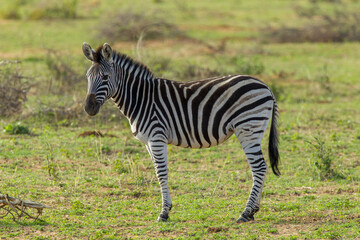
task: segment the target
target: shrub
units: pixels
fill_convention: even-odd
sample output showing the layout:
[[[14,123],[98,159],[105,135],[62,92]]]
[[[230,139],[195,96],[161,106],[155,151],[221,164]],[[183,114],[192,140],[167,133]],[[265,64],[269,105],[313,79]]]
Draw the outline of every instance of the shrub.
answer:
[[[34,20],[45,19],[75,19],[77,16],[77,10],[78,0],[64,0],[56,1],[53,0],[49,1],[42,1],[33,7],[28,14],[27,18],[30,19]]]
[[[0,61],[0,112],[0,116],[10,116],[21,112],[24,105],[27,99],[27,94],[31,87],[30,81],[33,78],[23,76],[19,67],[20,62],[16,61]]]
[[[360,12],[348,9],[347,5],[339,0],[337,4],[333,4],[333,11],[325,11],[318,5],[317,1],[313,1],[310,7],[297,7],[295,10],[298,16],[305,21],[308,22],[302,26],[296,27],[291,27],[285,26],[278,28],[271,28],[271,27],[264,31],[263,39],[266,41],[277,42],[335,42],[356,41],[360,41],[360,25],[358,24],[360,21]]]
[[[134,11],[128,9],[119,12],[109,18],[104,19],[103,23],[99,26],[99,31],[98,36],[112,42],[120,40],[129,41],[136,40],[142,36],[143,36],[147,39],[157,39],[167,37],[177,36],[181,35],[181,32],[176,25],[170,23],[164,18],[160,16],[159,12],[153,11],[134,12]]]
[[[4,19],[20,19],[21,17],[19,9],[20,9],[20,1],[18,0],[14,0],[12,1],[7,1],[3,3],[3,1],[1,4],[0,17]]]
[[[75,100],[64,103],[63,100],[61,107],[58,101],[61,101],[61,97],[60,100],[56,99],[56,101],[51,103],[39,101],[37,107],[32,114],[33,117],[47,122],[52,123],[58,124],[64,126],[69,126],[81,118],[85,117],[86,115],[84,111],[82,102]]]
[[[70,62],[64,57],[56,51],[49,49],[46,57],[45,62],[51,74],[51,80],[49,89],[55,90],[60,92],[67,91],[75,90],[75,85],[82,82],[81,79],[84,80],[84,76],[77,73],[75,69],[72,67]],[[54,80],[55,88],[52,89],[52,80]]]
[[[77,17],[77,12],[78,0],[44,0],[40,1],[28,0],[13,0],[11,1],[4,1],[4,3],[1,3],[0,17],[4,19],[20,19],[22,18],[34,20],[47,19],[73,19]]]

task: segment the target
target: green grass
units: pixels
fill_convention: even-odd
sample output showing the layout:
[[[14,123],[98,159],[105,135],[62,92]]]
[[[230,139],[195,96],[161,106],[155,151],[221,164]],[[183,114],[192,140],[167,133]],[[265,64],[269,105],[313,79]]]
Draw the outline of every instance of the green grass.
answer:
[[[280,113],[280,130],[281,177],[277,177],[269,171],[263,192],[262,206],[253,223],[240,224],[234,223],[245,206],[252,185],[251,172],[239,143],[233,136],[226,143],[213,148],[197,150],[168,146],[169,184],[173,205],[169,223],[155,223],[161,208],[161,196],[153,165],[144,146],[133,138],[127,120],[123,119],[112,104],[106,104],[97,117],[90,118],[80,109],[86,94],[85,70],[91,65],[84,57],[81,50],[82,42],[87,41],[94,47],[107,39],[95,38],[100,22],[117,8],[127,9],[130,5],[125,1],[78,0],[77,19],[35,20],[0,20],[1,34],[0,50],[2,59],[17,59],[22,61],[22,71],[25,76],[34,76],[34,86],[29,94],[23,114],[7,118],[0,118],[1,129],[20,121],[22,126],[26,126],[32,134],[16,135],[1,131],[0,136],[0,193],[36,201],[53,207],[44,211],[41,220],[34,221],[26,218],[15,224],[9,216],[0,220],[0,237],[6,239],[212,239],[354,239],[360,238],[360,164],[359,160],[360,152],[359,68],[360,50],[358,43],[290,43],[284,44],[262,43],[258,37],[267,25],[299,25],[292,1],[223,1],[208,3],[203,1],[135,1],[133,8],[158,10],[164,15],[171,13],[171,21],[188,35],[188,39],[143,40],[138,53],[135,42],[116,42],[111,45],[114,49],[142,59],[164,77],[187,81],[191,74],[183,72],[190,63],[202,69],[222,73],[240,73],[246,68],[238,65],[240,59],[253,59],[265,68],[253,74],[278,90]],[[83,76],[83,80],[62,93],[51,88],[52,75],[46,64],[47,48],[58,51],[64,61],[70,64],[76,73]],[[320,179],[315,151],[311,144],[317,137],[326,145],[332,169],[345,178]],[[100,130],[106,137],[78,137],[82,132]],[[28,0],[20,10],[20,15],[27,12],[26,6],[36,1]],[[356,1],[348,1],[349,7],[357,9],[360,4]],[[226,44],[223,50],[215,50],[225,38]],[[263,144],[263,150],[267,154],[267,135]]]

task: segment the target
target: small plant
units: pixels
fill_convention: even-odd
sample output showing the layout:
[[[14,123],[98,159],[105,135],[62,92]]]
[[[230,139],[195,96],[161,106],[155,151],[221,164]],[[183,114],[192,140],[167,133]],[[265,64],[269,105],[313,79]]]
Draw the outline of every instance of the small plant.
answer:
[[[111,148],[109,146],[105,145],[104,144],[101,148],[101,153],[104,154],[108,155],[112,153]]]
[[[319,74],[315,76],[315,81],[319,83],[322,89],[324,89],[327,93],[331,93],[332,91],[332,89],[329,75],[327,71],[327,65],[324,65],[322,70]]]
[[[57,165],[54,163],[53,159],[49,160],[48,158],[47,166],[45,168],[48,172],[49,176],[55,178],[55,179],[58,178],[58,173],[56,169]]]
[[[338,178],[345,178],[335,170],[332,165],[334,158],[335,158],[330,148],[326,145],[324,140],[320,139],[319,137],[315,137],[313,142],[307,142],[312,146],[315,151],[313,154],[314,159],[313,162],[314,165],[317,173],[320,180],[324,180]]]
[[[43,167],[43,169],[47,170],[49,177],[51,177],[55,179],[58,179],[59,177],[59,173],[57,170],[58,166],[55,161],[54,158],[54,154],[52,146],[51,147],[50,143],[46,142],[48,149],[48,154],[46,154],[46,158],[47,162],[46,166]]]
[[[86,211],[89,208],[87,207],[86,207],[84,203],[83,204],[80,200],[76,200],[72,202],[72,204],[71,209],[73,210],[73,214],[76,215],[80,215],[78,216],[84,215]]]
[[[22,126],[20,122],[13,124],[8,124],[8,125],[4,127],[4,132],[9,133],[7,134],[22,135],[26,134],[30,135],[31,133],[31,132],[28,127],[27,127],[23,125]]]
[[[127,173],[131,172],[131,170],[128,164],[126,164],[123,160],[117,159],[116,159],[113,166],[114,171],[120,174]]]
[[[73,201],[72,204],[72,209],[78,210],[79,209],[84,209],[84,205],[81,201],[77,200],[75,201]]]

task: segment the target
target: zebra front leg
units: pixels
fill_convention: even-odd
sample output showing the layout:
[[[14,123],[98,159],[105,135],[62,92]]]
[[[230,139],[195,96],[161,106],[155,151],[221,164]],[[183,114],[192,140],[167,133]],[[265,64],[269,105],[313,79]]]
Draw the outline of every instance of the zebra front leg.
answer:
[[[172,207],[172,202],[169,194],[168,181],[167,158],[167,146],[165,142],[159,141],[151,142],[146,145],[148,151],[153,161],[157,177],[161,188],[162,200],[162,210],[157,220],[159,222],[163,222],[167,221],[169,217],[169,213]]]
[[[257,139],[260,141],[253,141],[253,139],[246,141],[246,137],[242,136],[242,138],[239,138],[240,141],[245,153],[252,172],[253,180],[253,184],[249,198],[246,207],[236,222],[246,222],[254,220],[254,214],[259,211],[260,207],[260,202],[266,174],[267,170],[267,165],[264,159],[261,149],[261,140],[262,136]]]

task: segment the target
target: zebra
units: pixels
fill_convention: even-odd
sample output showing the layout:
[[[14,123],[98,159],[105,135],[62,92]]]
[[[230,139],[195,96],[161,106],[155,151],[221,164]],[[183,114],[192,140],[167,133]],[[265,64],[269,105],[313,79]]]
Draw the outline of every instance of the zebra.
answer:
[[[129,121],[132,133],[136,139],[144,143],[152,159],[161,190],[162,200],[162,209],[156,221],[167,221],[172,205],[168,187],[167,144],[188,148],[207,148],[220,144],[235,134],[243,149],[252,172],[253,184],[247,203],[237,222],[246,222],[254,220],[254,214],[259,211],[262,191],[267,170],[267,166],[262,153],[261,144],[264,133],[271,118],[271,124],[269,136],[269,156],[271,167],[275,175],[279,176],[280,172],[278,168],[279,158],[278,145],[279,141],[277,125],[278,112],[277,105],[274,95],[268,86],[258,79],[245,75],[231,75],[211,78],[203,80],[184,82],[174,81],[155,77],[148,67],[124,54],[113,51],[109,44],[105,43],[95,50],[85,41],[82,48],[85,57],[93,63],[87,72],[88,90],[84,106],[85,111],[91,116],[96,115],[105,101],[111,98],[123,114]]]

